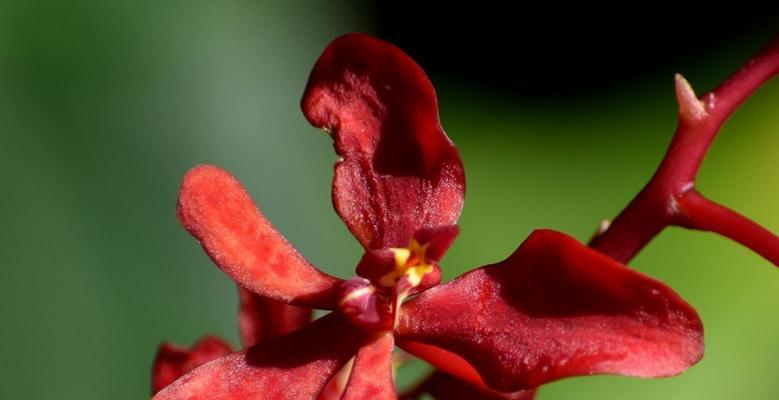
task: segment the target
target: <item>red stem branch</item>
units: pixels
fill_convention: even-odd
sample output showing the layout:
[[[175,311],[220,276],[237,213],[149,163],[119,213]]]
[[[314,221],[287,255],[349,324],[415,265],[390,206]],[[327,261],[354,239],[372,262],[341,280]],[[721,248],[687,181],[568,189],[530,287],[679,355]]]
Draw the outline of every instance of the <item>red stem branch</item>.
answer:
[[[700,217],[707,214],[708,221],[690,225],[681,213],[678,201],[687,193],[698,193],[693,191],[696,175],[712,143],[724,122],[748,97],[764,83],[779,73],[779,35],[728,79],[712,91],[698,98],[682,75],[676,75],[676,93],[679,104],[679,120],[677,129],[669,148],[655,174],[647,184],[604,232],[592,239],[589,245],[626,264],[657,235],[666,227],[672,225],[708,230],[730,237],[759,253],[775,264],[779,259],[764,247],[779,240],[774,235],[745,218],[724,207],[705,207],[706,211],[697,210],[693,212]],[[734,221],[736,215],[742,222],[742,229],[734,230],[732,222],[726,225],[726,221]],[[747,221],[756,228],[744,229],[743,221]],[[704,204],[696,200],[695,204]]]
[[[752,250],[774,264],[779,266],[779,238],[755,222],[728,208],[707,199],[696,191],[692,190],[679,197],[679,207],[682,220],[679,224],[695,229],[714,232],[737,242]]]

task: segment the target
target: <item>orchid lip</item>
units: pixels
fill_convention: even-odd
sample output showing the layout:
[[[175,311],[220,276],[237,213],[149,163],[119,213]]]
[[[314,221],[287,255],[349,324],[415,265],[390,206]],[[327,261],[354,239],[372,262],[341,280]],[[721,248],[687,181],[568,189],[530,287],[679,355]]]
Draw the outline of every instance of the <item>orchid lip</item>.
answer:
[[[367,279],[373,283],[377,290],[390,297],[395,298],[395,292],[405,295],[414,295],[438,285],[441,280],[441,271],[439,267],[439,262],[459,231],[457,225],[446,225],[422,228],[418,230],[406,240],[408,244],[404,247],[394,246],[366,250],[356,268],[357,275]]]
[[[367,279],[360,277],[354,277],[344,282],[339,290],[337,303],[339,311],[354,325],[360,328],[370,331],[384,331],[392,329],[395,319],[392,314],[392,304],[389,298],[381,293],[377,292],[376,287]]]
[[[425,252],[428,244],[423,245],[412,238],[409,247],[405,248],[390,248],[389,250],[394,253],[395,261],[395,269],[389,272],[380,278],[378,284],[384,287],[393,288],[397,286],[402,278],[406,278],[411,287],[419,286],[424,276],[432,272],[434,267],[425,257]]]
[[[374,331],[394,329],[398,322],[398,312],[401,304],[413,291],[422,286],[435,286],[440,280],[440,274],[435,264],[425,256],[429,243],[422,244],[413,237],[406,248],[393,248],[368,251],[358,265],[358,273],[362,272],[369,276],[358,276],[345,281],[341,286],[337,299],[338,308],[351,322],[359,327]]]

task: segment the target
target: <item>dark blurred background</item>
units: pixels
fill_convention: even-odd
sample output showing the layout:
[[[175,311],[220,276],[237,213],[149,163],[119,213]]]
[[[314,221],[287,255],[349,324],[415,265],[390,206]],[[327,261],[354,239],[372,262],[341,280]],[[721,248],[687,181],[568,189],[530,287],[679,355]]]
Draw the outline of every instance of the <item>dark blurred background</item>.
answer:
[[[600,90],[664,71],[673,71],[695,61],[708,52],[738,49],[738,42],[751,35],[775,33],[779,24],[779,5],[774,2],[745,2],[737,4],[708,4],[704,7],[691,4],[664,5],[647,2],[605,6],[600,9],[589,4],[585,7],[560,4],[513,6],[493,4],[498,2],[450,4],[420,4],[410,1],[379,1],[374,9],[379,35],[400,46],[433,73],[464,80],[473,85],[496,87],[516,95],[548,96],[581,95],[590,90]]]
[[[206,162],[226,167],[242,180],[267,216],[308,259],[334,275],[350,276],[361,252],[331,208],[329,186],[334,157],[329,139],[306,124],[297,106],[311,66],[332,37],[355,30],[372,33],[400,45],[428,71],[438,91],[443,125],[462,153],[468,177],[468,194],[461,222],[462,233],[442,264],[447,278],[507,256],[533,228],[552,227],[587,240],[601,219],[613,217],[645,183],[661,157],[675,127],[674,72],[682,72],[700,92],[711,89],[779,31],[778,6],[744,1],[726,6],[632,5],[574,9],[560,4],[508,9],[489,3],[424,5],[408,2],[104,1],[78,0],[67,2],[0,1],[0,281],[0,398],[138,399],[148,396],[150,362],[161,339],[188,345],[208,331],[237,343],[234,287],[177,223],[174,204],[181,177],[192,166]],[[705,360],[680,377],[656,380],[603,377],[569,379],[543,387],[538,399],[774,399],[779,390],[775,369],[779,348],[779,277],[774,267],[749,251],[715,235],[671,229],[659,236],[632,265],[667,282],[698,309],[706,325],[707,347]],[[700,174],[701,191],[779,232],[777,149],[779,144],[779,82],[773,81],[756,93],[725,126]],[[423,365],[400,370],[402,385],[424,371]]]

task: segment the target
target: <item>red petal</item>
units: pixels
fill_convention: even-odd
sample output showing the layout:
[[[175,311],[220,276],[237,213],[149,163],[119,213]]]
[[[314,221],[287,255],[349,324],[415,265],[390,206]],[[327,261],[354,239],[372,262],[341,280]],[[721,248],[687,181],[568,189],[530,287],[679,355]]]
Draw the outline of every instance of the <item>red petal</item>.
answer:
[[[389,249],[374,249],[370,250],[366,250],[356,267],[356,274],[377,284],[384,275],[396,269],[396,262],[395,253]]]
[[[443,349],[427,344],[407,340],[405,341],[400,341],[396,344],[405,351],[435,366],[441,371],[455,376],[476,386],[481,387],[485,386],[484,382],[479,374],[469,362],[458,355]]]
[[[319,394],[316,400],[341,400],[341,397],[344,391],[353,367],[354,357],[349,362],[344,365],[330,380]]]
[[[473,365],[489,386],[504,392],[532,388],[547,382],[569,376],[608,373],[642,377],[655,377],[679,374],[701,358],[703,351],[702,324],[695,310],[664,284],[623,266],[612,259],[579,243],[569,236],[553,231],[536,231],[506,261],[469,272],[450,283],[427,291],[403,305],[397,341],[408,340],[430,344],[458,354]]]
[[[331,132],[337,154],[343,159],[336,163],[333,185],[333,198],[336,211],[365,248],[403,247],[407,245],[413,233],[421,228],[455,224],[461,211],[464,193],[464,173],[459,154],[439,124],[437,101],[433,87],[422,69],[400,49],[384,41],[360,34],[350,34],[335,39],[327,48],[314,66],[301,105],[304,113],[311,124]]]
[[[226,171],[214,166],[201,165],[188,172],[183,181],[178,198],[178,215],[182,224],[201,244],[210,257],[230,278],[243,287],[264,297],[297,305],[328,309],[334,308],[334,297],[341,280],[323,273],[307,262],[272,226],[259,211],[248,194],[239,182]]]
[[[312,310],[308,308],[293,306],[257,295],[238,286],[240,304],[238,317],[240,338],[245,348],[286,334],[307,325],[311,321]]]
[[[342,400],[361,400],[365,399],[380,400],[392,400],[397,398],[394,383],[392,371],[392,352],[394,348],[394,342],[391,332],[384,332],[370,343],[363,346],[358,353],[347,385]]]
[[[218,358],[228,355],[233,351],[227,343],[216,337],[210,336],[206,336],[198,341],[191,349],[166,343],[160,345],[152,367],[152,393],[155,393],[169,385],[186,373],[200,366]]]
[[[427,246],[425,253],[426,261],[433,262],[439,262],[451,245],[459,233],[460,229],[458,225],[449,225],[422,229],[414,233],[414,239],[419,243]]]
[[[315,399],[332,375],[353,356],[363,338],[359,330],[352,327],[339,314],[330,314],[297,331],[270,342],[255,346],[245,351],[233,354],[210,363],[191,372],[157,394],[155,400],[188,400],[212,399],[225,400],[229,399],[254,400],[268,399],[285,400],[298,400]]]
[[[503,393],[485,388],[480,388],[440,371],[435,371],[423,384],[422,391],[430,394],[435,400],[534,400],[537,389],[526,390],[512,393]]]

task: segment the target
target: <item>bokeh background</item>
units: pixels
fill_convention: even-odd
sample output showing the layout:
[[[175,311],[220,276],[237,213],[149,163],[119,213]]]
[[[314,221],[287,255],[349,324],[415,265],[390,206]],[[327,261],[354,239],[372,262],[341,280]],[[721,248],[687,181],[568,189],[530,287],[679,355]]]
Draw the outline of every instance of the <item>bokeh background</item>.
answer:
[[[719,10],[652,7],[644,9],[575,11],[570,18],[559,15],[565,10],[502,10],[483,3],[439,9],[402,3],[202,1],[75,1],[63,2],[0,1],[0,399],[138,399],[148,397],[150,362],[161,339],[188,345],[208,331],[237,342],[234,288],[175,219],[175,201],[180,178],[191,167],[204,161],[228,168],[243,181],[266,215],[308,259],[336,276],[351,276],[360,250],[331,208],[329,188],[334,157],[329,138],[306,124],[297,106],[311,66],[331,38],[350,31],[366,31],[397,42],[428,70],[438,91],[444,127],[459,148],[466,165],[468,188],[461,235],[443,263],[447,278],[506,256],[536,227],[552,227],[587,241],[601,219],[614,217],[650,176],[674,131],[676,110],[672,84],[673,72],[683,72],[701,93],[719,82],[778,31],[777,10],[747,2]],[[705,360],[680,377],[657,380],[603,377],[569,379],[543,387],[538,399],[776,399],[779,392],[779,276],[775,267],[742,247],[710,234],[670,228],[634,260],[634,267],[669,283],[698,309],[705,323],[707,344]],[[779,232],[779,80],[758,91],[726,125],[705,163],[698,183],[702,191]],[[401,371],[402,384],[425,370],[416,364]]]

